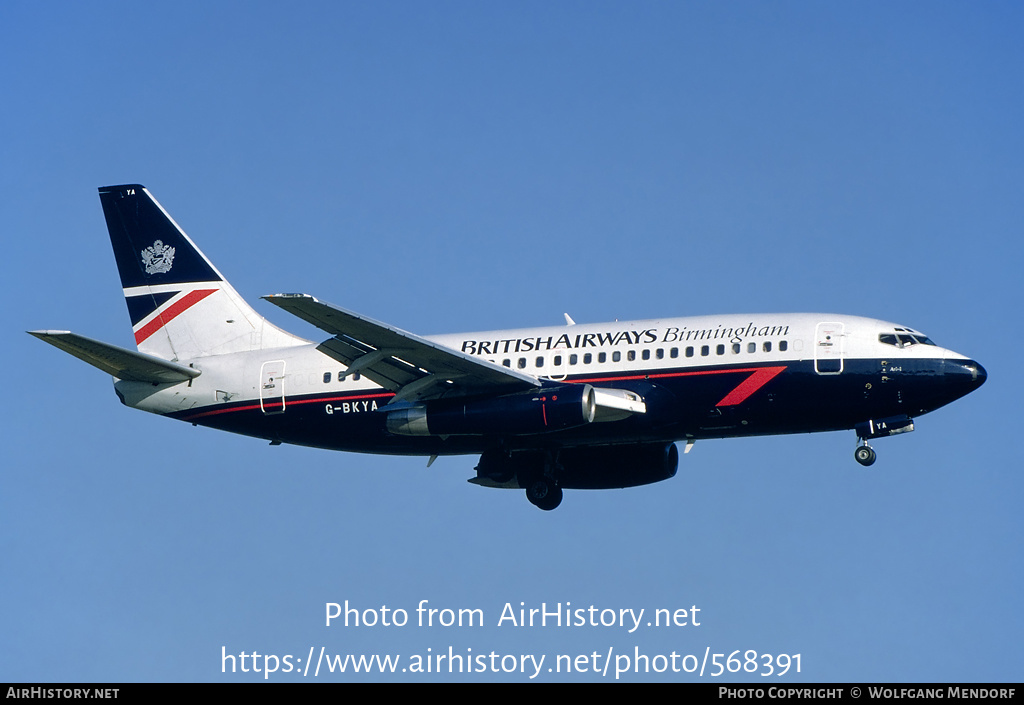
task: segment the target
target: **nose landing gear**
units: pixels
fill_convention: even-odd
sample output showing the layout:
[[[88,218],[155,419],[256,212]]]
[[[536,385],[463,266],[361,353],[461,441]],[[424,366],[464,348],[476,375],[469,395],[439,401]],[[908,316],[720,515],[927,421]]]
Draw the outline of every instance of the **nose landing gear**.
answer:
[[[855,458],[858,463],[866,467],[872,465],[876,459],[876,453],[864,440],[863,445],[858,446],[855,452]]]
[[[876,461],[876,453],[868,444],[868,440],[890,436],[913,431],[914,427],[913,419],[906,415],[900,415],[881,419],[868,421],[855,425],[854,429],[857,434],[859,444],[855,452],[855,459],[863,466],[870,466]]]

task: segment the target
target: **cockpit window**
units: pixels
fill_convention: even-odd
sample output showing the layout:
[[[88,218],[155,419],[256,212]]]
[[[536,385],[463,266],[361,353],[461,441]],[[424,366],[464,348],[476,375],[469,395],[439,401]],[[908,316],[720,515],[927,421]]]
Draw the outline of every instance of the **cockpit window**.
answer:
[[[895,328],[895,333],[883,333],[879,335],[879,342],[901,348],[917,344],[922,344],[935,346],[935,343],[926,336],[920,333],[914,332],[904,328]]]

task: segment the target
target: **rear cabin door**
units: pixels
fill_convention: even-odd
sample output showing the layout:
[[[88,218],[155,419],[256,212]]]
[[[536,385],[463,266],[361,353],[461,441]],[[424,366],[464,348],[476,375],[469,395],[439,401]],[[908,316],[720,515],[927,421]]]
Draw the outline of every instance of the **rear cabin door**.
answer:
[[[285,360],[263,362],[260,375],[260,406],[264,414],[276,414],[285,412]]]

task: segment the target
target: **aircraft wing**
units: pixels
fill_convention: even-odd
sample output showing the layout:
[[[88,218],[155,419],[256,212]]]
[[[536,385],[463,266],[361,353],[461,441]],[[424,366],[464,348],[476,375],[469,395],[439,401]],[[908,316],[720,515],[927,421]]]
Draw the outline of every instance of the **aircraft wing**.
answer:
[[[274,294],[262,298],[335,336],[317,346],[319,350],[348,367],[348,375],[357,372],[383,387],[396,393],[395,401],[415,401],[481,394],[503,394],[537,388],[541,385],[536,378],[497,364],[471,356],[394,327],[320,301],[308,294]]]
[[[68,353],[121,380],[148,382],[157,384],[183,382],[197,377],[201,374],[199,370],[149,355],[99,341],[67,331],[41,330],[43,331],[29,331],[30,334]]]

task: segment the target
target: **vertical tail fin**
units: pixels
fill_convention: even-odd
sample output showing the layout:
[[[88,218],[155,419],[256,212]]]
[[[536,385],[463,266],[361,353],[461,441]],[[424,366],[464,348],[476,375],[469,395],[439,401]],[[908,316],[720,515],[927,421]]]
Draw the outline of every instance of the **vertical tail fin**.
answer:
[[[302,344],[306,341],[278,329],[258,314],[245,302],[146,189],[140,185],[119,185],[99,188],[99,194],[139,351],[170,360],[187,359],[211,355]]]

